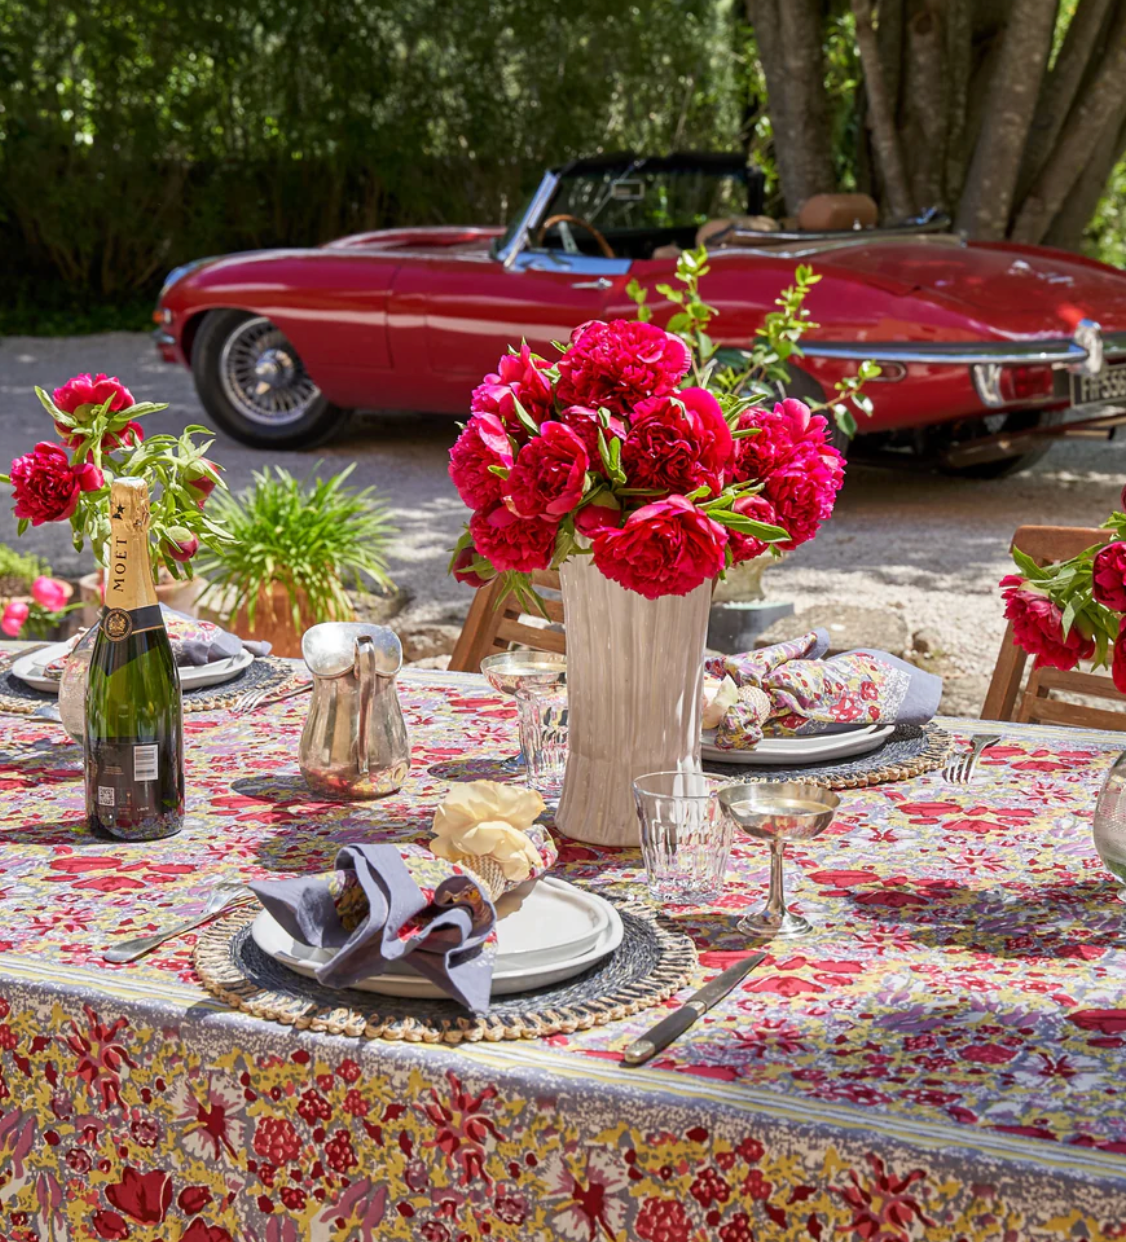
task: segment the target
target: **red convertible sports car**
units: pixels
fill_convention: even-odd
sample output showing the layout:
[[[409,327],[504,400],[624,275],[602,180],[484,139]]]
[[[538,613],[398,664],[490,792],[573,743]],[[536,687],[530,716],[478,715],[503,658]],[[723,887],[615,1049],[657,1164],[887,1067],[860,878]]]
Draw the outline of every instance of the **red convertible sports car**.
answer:
[[[966,242],[935,214],[894,227],[876,227],[876,204],[862,195],[822,195],[808,201],[794,221],[764,217],[762,175],[738,156],[686,155],[658,158],[618,155],[578,161],[546,173],[527,206],[507,228],[441,227],[385,230],[346,237],[317,248],[257,251],[195,261],[171,272],[159,297],[156,338],[164,359],[190,366],[203,404],[219,426],[250,445],[283,448],[311,446],[329,435],[355,407],[466,414],[470,392],[510,344],[525,339],[544,357],[586,319],[634,316],[625,287],[633,277],[649,288],[671,279],[680,249],[706,242],[713,261],[701,291],[721,312],[715,334],[723,345],[745,346],[799,263],[810,264],[822,277],[806,303],[820,327],[802,341],[805,355],[790,391],[818,395],[868,357],[884,369],[870,392],[876,405],[850,455],[986,476],[1011,472],[1035,458],[1060,434],[1111,434],[1126,407],[1126,274],[1074,254],[1015,244]],[[650,294],[657,323],[673,309]]]

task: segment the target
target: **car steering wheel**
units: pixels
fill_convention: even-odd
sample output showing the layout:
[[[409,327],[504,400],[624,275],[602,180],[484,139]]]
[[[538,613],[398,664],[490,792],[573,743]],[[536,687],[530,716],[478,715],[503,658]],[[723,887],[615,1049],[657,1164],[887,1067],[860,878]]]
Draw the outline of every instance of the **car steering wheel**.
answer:
[[[600,250],[605,257],[611,259],[616,257],[615,253],[605,238],[594,225],[583,219],[563,212],[549,217],[543,222],[538,231],[536,239],[536,247],[542,247],[546,233],[551,226],[560,223],[565,223],[578,226],[586,230],[594,239]]]

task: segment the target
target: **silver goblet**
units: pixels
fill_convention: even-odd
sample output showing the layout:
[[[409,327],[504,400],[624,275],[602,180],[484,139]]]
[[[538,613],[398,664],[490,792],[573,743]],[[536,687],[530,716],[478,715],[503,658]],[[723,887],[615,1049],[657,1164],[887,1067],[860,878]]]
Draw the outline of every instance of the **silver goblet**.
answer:
[[[771,842],[770,886],[766,906],[741,919],[738,929],[757,938],[788,938],[809,934],[811,926],[807,919],[785,907],[783,873],[785,841],[815,838],[829,826],[841,801],[837,795],[818,786],[797,782],[765,782],[725,786],[716,795],[724,810],[746,835]]]
[[[566,655],[558,653],[529,650],[512,650],[488,656],[481,661],[480,668],[490,686],[499,693],[514,698],[518,689],[525,687],[553,688],[559,686],[566,671]],[[525,755],[520,753],[502,761],[506,767],[520,768],[525,766]]]

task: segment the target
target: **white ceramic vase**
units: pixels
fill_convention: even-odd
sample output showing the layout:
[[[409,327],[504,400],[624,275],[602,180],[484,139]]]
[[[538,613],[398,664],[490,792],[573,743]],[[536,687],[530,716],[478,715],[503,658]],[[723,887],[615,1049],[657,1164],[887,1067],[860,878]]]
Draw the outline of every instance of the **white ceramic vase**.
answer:
[[[703,662],[712,586],[707,581],[686,596],[667,596],[652,601],[605,578],[586,555],[568,560],[561,569],[567,644],[568,762],[555,824],[570,839],[605,846],[638,846],[639,828],[632,792],[632,779],[644,772],[699,769]]]

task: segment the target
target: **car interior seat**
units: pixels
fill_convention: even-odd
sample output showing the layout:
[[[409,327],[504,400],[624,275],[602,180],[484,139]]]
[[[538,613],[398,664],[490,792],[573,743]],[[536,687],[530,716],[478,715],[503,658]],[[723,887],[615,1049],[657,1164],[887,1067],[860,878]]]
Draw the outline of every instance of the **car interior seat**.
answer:
[[[874,228],[878,221],[878,206],[870,196],[863,194],[818,194],[807,199],[800,207],[797,219],[798,228],[802,231],[815,232],[831,232]]]

